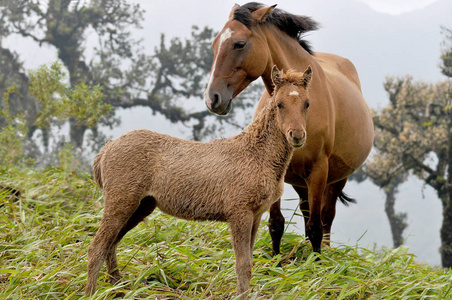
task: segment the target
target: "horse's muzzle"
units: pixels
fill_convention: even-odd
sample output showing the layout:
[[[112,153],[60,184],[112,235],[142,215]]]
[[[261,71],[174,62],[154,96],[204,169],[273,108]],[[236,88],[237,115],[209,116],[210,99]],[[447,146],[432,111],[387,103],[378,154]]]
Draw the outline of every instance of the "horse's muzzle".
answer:
[[[228,114],[231,110],[232,106],[232,98],[226,101],[223,100],[220,94],[217,93],[213,94],[212,99],[206,92],[205,97],[205,102],[208,109],[211,112],[218,115],[224,115]]]

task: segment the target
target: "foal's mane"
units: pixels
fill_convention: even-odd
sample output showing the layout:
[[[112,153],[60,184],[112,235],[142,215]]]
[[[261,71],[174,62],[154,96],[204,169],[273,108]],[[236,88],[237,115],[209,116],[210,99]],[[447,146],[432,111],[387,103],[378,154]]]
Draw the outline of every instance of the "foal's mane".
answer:
[[[279,88],[286,84],[295,84],[299,83],[303,80],[304,74],[303,72],[300,72],[293,69],[289,69],[288,71],[281,71],[281,83],[275,86],[275,88],[273,92],[273,96]]]
[[[271,14],[267,17],[266,22],[271,23],[290,36],[298,41],[298,42],[308,53],[313,54],[312,47],[309,42],[303,39],[303,37],[306,32],[315,30],[319,28],[319,23],[306,16],[300,16],[285,12],[284,10],[278,9],[274,9]],[[252,12],[261,8],[266,7],[263,3],[251,2],[241,6],[234,11],[233,19],[239,21],[249,28],[250,28],[253,23]]]

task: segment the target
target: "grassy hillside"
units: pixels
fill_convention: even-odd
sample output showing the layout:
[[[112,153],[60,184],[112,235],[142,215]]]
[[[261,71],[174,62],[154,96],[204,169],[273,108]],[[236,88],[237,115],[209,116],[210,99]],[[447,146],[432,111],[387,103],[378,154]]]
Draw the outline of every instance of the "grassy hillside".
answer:
[[[88,299],[82,295],[86,278],[87,250],[99,223],[102,211],[101,194],[88,175],[81,175],[59,169],[40,170],[0,170],[0,186],[20,190],[20,197],[15,197],[0,189],[0,299]],[[416,263],[405,247],[394,250],[384,250],[377,253],[366,249],[344,246],[335,246],[324,250],[317,262],[309,244],[304,242],[302,237],[291,234],[284,234],[282,252],[289,257],[272,258],[269,236],[264,221],[255,246],[251,299],[452,299],[452,271],[434,268]],[[126,236],[118,247],[118,257],[124,284],[115,288],[106,283],[107,276],[103,267],[98,283],[98,290],[94,299],[113,299],[115,291],[124,291],[128,299],[233,299],[235,290],[234,256],[227,225],[222,223],[204,223],[190,222],[173,218],[156,211],[149,218]],[[281,260],[283,268],[276,267]]]

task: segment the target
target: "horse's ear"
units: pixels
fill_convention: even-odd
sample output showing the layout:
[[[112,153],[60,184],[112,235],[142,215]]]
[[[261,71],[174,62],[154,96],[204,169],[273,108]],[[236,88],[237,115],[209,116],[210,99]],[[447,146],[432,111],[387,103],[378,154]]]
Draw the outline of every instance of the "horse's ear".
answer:
[[[252,13],[253,18],[259,23],[261,23],[265,22],[268,16],[269,16],[276,6],[276,3],[275,5],[258,9]]]
[[[300,82],[298,83],[296,84],[305,88],[309,88],[311,80],[312,80],[312,69],[310,65],[309,65],[307,69],[305,71]]]
[[[272,69],[272,71],[271,75],[272,81],[275,87],[275,88],[281,84],[283,80],[282,77],[280,69],[279,71],[276,65],[274,65]]]
[[[236,3],[236,5],[235,3],[229,15],[229,19],[231,20],[233,18],[235,10],[239,8],[240,6],[240,5]]]

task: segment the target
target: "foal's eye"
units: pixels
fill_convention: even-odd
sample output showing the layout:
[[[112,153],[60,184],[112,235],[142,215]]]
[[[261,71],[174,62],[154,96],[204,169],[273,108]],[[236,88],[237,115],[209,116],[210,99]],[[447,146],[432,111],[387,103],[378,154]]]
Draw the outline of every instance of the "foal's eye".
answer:
[[[306,109],[309,108],[310,104],[308,101],[306,104]]]
[[[234,44],[234,49],[243,49],[245,47],[246,43],[245,41],[239,41]]]
[[[277,106],[279,109],[282,108],[282,104],[281,103],[277,103]]]

